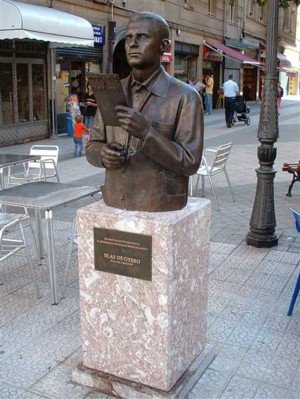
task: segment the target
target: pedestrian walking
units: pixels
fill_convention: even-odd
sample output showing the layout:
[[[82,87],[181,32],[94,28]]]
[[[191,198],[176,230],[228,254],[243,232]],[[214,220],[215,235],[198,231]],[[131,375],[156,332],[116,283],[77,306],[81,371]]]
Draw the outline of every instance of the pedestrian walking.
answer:
[[[93,127],[94,119],[96,113],[97,107],[97,103],[92,90],[91,86],[88,85],[87,90],[87,94],[86,94],[84,99],[85,111],[85,119],[84,121],[86,126],[90,129]]]
[[[281,105],[282,99],[284,92],[283,88],[281,86],[280,81],[278,81],[277,92],[276,103],[278,116],[279,114],[280,116],[279,109]]]
[[[212,99],[214,86],[214,82],[213,75],[210,73],[206,75],[205,80],[205,86],[206,84],[205,93],[205,114],[207,115],[211,115],[212,113]]]
[[[227,81],[223,84],[223,88],[225,101],[225,118],[227,127],[230,128],[232,127],[234,114],[234,108],[235,98],[238,93],[239,93],[239,89],[237,83],[233,81],[233,76],[234,75],[230,74]]]
[[[80,157],[82,156],[83,148],[83,136],[84,132],[90,132],[90,129],[84,125],[83,120],[83,116],[81,115],[76,115],[75,117],[75,121],[73,137],[74,145],[75,145],[74,150],[74,157]]]

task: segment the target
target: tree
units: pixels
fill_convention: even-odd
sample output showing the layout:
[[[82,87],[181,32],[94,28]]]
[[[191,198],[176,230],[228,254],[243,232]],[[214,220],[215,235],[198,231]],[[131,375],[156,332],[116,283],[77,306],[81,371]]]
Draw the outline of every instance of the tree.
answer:
[[[300,4],[300,0],[280,0],[279,7],[284,8],[290,7],[288,6],[292,3],[293,3],[297,6],[299,6]],[[256,0],[257,3],[261,6],[263,6],[267,4],[268,0]]]

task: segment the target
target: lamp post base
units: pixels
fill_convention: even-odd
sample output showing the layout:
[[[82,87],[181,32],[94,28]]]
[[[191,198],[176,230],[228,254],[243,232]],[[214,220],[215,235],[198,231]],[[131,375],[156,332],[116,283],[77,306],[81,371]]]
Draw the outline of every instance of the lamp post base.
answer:
[[[263,236],[257,235],[253,232],[249,232],[246,237],[246,241],[247,245],[253,246],[259,248],[270,248],[278,245],[278,238],[275,234],[271,236]]]

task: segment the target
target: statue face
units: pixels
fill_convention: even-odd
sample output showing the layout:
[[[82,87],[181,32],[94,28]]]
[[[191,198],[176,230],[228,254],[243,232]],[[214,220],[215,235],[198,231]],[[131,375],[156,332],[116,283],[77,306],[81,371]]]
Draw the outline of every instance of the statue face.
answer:
[[[146,20],[142,20],[129,23],[126,30],[125,43],[125,47],[127,56],[127,60],[130,66],[137,69],[143,69],[160,65],[160,58],[163,51],[163,42],[160,38],[156,30],[155,31],[156,24]]]

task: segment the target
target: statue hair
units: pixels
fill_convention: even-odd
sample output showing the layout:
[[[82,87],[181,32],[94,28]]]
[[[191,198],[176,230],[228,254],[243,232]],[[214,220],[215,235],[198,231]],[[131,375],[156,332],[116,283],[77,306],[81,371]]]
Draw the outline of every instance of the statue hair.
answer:
[[[162,40],[165,39],[169,39],[170,37],[170,31],[169,26],[166,20],[161,16],[155,13],[151,12],[141,12],[137,13],[134,13],[130,18],[128,23],[132,22],[144,20],[149,21],[153,23],[155,23],[157,29],[156,30]]]

